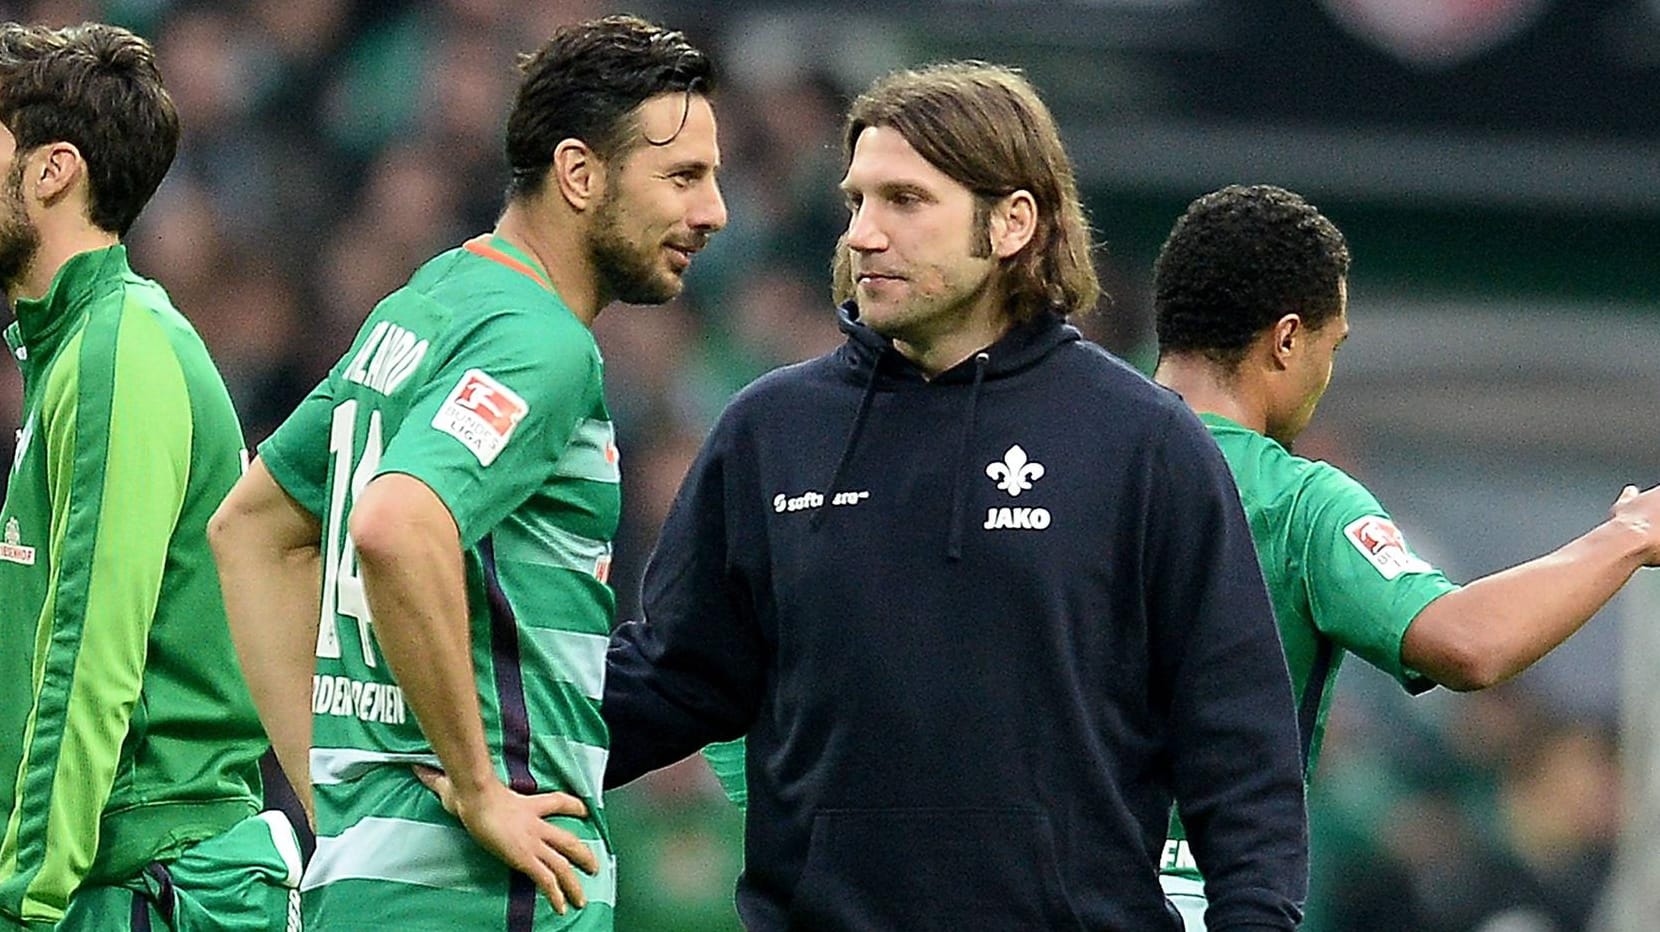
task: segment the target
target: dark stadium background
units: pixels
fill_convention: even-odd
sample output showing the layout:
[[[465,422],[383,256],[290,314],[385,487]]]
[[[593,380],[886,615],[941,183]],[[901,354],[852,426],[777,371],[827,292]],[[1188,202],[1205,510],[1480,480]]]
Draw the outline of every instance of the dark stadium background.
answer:
[[[1596,523],[1623,484],[1660,482],[1660,73],[1660,0],[1076,0],[787,3],[259,0],[0,1],[0,17],[62,23],[101,18],[130,26],[155,40],[186,130],[179,162],[130,239],[137,269],[160,279],[203,333],[232,386],[252,444],[265,436],[338,355],[371,305],[427,256],[491,225],[505,177],[497,139],[514,78],[509,62],[560,22],[628,8],[686,29],[717,54],[727,83],[718,98],[731,225],[699,260],[685,298],[669,308],[611,308],[598,325],[624,457],[626,515],[613,576],[623,613],[635,612],[637,574],[685,465],[726,396],[760,372],[834,346],[826,267],[839,226],[837,120],[847,97],[884,69],[944,57],[981,57],[1025,66],[1057,111],[1089,198],[1111,299],[1085,324],[1095,337],[1144,367],[1152,355],[1147,285],[1151,260],[1172,220],[1190,198],[1228,182],[1275,182],[1302,191],[1346,230],[1354,253],[1350,339],[1320,417],[1299,450],[1346,466],[1380,495],[1421,551],[1463,580],[1539,554]],[[1352,663],[1344,676],[1315,799],[1316,865],[1311,931],[1540,932],[1587,929],[1600,900],[1608,930],[1660,929],[1660,855],[1643,848],[1660,819],[1649,784],[1660,772],[1654,745],[1660,587],[1643,580],[1542,666],[1488,695],[1408,700],[1379,675]],[[618,929],[733,929],[730,888],[741,861],[741,821],[696,760],[609,797],[621,864]],[[0,422],[15,427],[19,382],[11,366],[0,372]]]

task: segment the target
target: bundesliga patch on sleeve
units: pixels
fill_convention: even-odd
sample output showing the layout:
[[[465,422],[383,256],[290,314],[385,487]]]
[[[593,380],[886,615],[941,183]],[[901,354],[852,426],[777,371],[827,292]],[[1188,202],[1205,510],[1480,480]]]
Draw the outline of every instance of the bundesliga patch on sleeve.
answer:
[[[477,458],[482,466],[490,466],[505,446],[517,425],[528,413],[529,407],[523,398],[481,370],[469,369],[441,405],[430,426],[451,435],[463,443]]]
[[[1344,536],[1378,571],[1385,579],[1392,580],[1403,574],[1433,572],[1434,567],[1413,554],[1408,548],[1401,533],[1390,519],[1375,515],[1361,518],[1344,527]]]

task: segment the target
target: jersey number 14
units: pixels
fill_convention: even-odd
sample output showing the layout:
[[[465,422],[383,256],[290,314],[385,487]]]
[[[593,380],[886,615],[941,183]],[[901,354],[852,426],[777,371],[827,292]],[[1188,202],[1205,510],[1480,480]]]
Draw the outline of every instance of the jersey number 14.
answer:
[[[363,451],[353,468],[353,452],[358,400],[347,400],[334,409],[331,426],[329,451],[334,458],[331,496],[325,527],[325,558],[316,657],[338,659],[341,655],[339,616],[355,619],[364,663],[371,668],[378,666],[371,638],[372,619],[357,568],[356,552],[346,528],[349,501],[355,501],[378,469],[383,446],[380,411],[371,409]]]

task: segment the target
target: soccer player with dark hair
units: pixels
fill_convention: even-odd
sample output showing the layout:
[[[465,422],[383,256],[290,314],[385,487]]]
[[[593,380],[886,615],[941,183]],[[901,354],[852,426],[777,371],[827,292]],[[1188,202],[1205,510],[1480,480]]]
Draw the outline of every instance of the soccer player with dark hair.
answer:
[[[1156,379],[1180,393],[1217,439],[1239,488],[1273,602],[1298,708],[1305,780],[1314,772],[1333,686],[1343,654],[1351,651],[1417,694],[1438,684],[1457,690],[1483,689],[1513,677],[1571,636],[1642,566],[1660,564],[1660,490],[1624,489],[1606,522],[1550,554],[1459,587],[1412,551],[1386,511],[1362,485],[1332,465],[1295,456],[1289,446],[1308,424],[1331,376],[1335,352],[1348,335],[1347,284],[1350,256],[1345,239],[1331,222],[1301,197],[1280,187],[1230,186],[1195,200],[1173,228],[1156,262],[1154,288],[1160,356]],[[1165,889],[1188,917],[1189,930],[1203,927],[1199,869],[1212,866],[1189,850],[1181,827],[1192,815],[1179,805],[1163,863]]]
[[[269,441],[216,517],[211,533],[238,651],[282,764],[315,815],[319,843],[303,884],[307,927],[318,929],[610,929],[615,890],[614,865],[600,799],[608,743],[598,707],[614,599],[606,581],[620,504],[618,460],[591,323],[609,302],[662,303],[677,295],[692,257],[727,218],[715,177],[719,161],[709,60],[679,33],[623,15],[562,28],[522,65],[523,77],[507,126],[506,149],[513,176],[496,230],[432,259],[375,308],[340,362]]]
[[[746,868],[738,886],[738,911],[751,930],[1076,929],[1172,930],[1180,927],[1156,880],[1173,795],[1192,816],[1221,929],[1294,929],[1306,885],[1306,835],[1290,686],[1244,516],[1220,455],[1184,405],[1081,336],[1064,318],[1091,309],[1100,293],[1073,171],[1047,107],[1019,73],[983,63],[955,63],[887,76],[854,103],[845,127],[847,225],[834,266],[845,345],[830,355],[766,375],[732,401],[690,469],[645,575],[643,617],[613,635],[603,711],[615,742],[606,782],[617,785],[714,742],[747,734]]]
[[[26,387],[24,418],[0,522],[0,929],[215,928],[281,930],[289,920],[301,867],[293,828],[277,813],[256,815],[260,796],[259,758],[268,746],[236,664],[205,534],[208,519],[241,471],[243,437],[227,391],[201,340],[159,285],[133,272],[121,240],[166,174],[175,154],[180,125],[147,42],[125,30],[95,23],[55,30],[6,22],[0,31],[0,281],[17,319],[4,332]]]

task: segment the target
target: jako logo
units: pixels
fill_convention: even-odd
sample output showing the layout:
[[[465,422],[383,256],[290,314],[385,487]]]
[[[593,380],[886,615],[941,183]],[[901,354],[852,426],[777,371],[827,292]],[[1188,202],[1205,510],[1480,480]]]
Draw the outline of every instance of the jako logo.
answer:
[[[1043,530],[1049,527],[1051,522],[1050,512],[1044,508],[1022,508],[1001,507],[989,509],[983,529],[1022,529]]]

